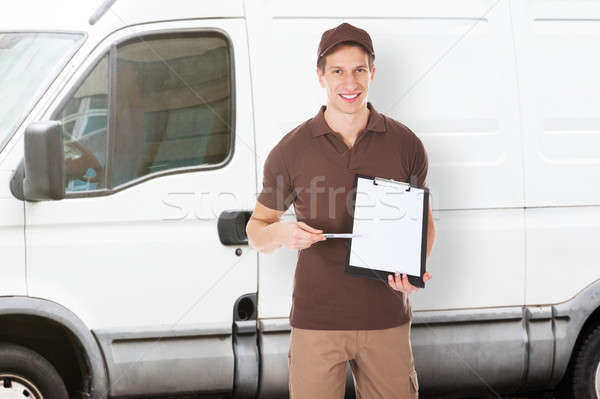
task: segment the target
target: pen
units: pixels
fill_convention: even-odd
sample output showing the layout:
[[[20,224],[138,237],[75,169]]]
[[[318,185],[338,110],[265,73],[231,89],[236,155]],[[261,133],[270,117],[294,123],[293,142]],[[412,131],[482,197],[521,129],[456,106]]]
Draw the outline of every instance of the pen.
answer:
[[[349,238],[358,237],[359,235],[360,234],[344,233],[323,233],[323,236],[327,238]]]

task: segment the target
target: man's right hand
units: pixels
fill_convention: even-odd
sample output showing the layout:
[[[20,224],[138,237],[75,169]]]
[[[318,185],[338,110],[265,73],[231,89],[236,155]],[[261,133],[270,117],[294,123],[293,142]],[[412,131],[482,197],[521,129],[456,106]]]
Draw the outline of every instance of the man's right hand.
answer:
[[[255,210],[246,226],[246,231],[250,248],[255,249],[262,253],[269,253],[282,246],[296,250],[301,250],[309,247],[316,242],[327,239],[322,235],[323,231],[312,227],[303,222],[282,222],[280,219],[284,211],[269,208],[257,201]]]
[[[323,231],[312,227],[303,222],[280,222],[280,228],[279,237],[281,244],[291,249],[301,250],[309,247],[315,243],[327,239],[322,235]]]

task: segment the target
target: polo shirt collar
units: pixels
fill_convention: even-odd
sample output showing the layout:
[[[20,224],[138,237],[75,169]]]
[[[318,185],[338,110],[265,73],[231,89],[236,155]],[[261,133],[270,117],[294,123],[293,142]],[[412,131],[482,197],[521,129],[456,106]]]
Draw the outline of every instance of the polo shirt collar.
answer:
[[[320,136],[332,132],[331,128],[327,124],[324,117],[324,111],[326,110],[326,106],[322,105],[318,113],[311,121],[310,125],[313,137]],[[378,113],[370,102],[367,102],[367,108],[371,111],[369,117],[366,128],[369,131],[380,132],[382,133],[386,131],[385,121],[382,115]]]

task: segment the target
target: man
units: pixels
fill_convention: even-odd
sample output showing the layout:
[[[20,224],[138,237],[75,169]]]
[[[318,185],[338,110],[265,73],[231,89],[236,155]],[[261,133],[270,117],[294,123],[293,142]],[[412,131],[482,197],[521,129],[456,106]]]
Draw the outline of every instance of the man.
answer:
[[[290,396],[297,399],[344,398],[346,361],[350,361],[358,398],[418,398],[418,384],[410,342],[410,328],[412,316],[408,295],[418,289],[410,284],[406,276],[390,275],[387,282],[351,276],[344,273],[349,242],[344,239],[325,239],[322,233],[342,233],[351,231],[351,203],[356,173],[407,181],[416,186],[424,186],[428,167],[427,154],[420,139],[406,126],[377,112],[367,100],[368,90],[374,75],[374,53],[371,38],[366,31],[345,23],[323,33],[318,51],[317,74],[320,85],[327,90],[327,106],[322,106],[316,116],[303,123],[284,136],[270,152],[265,162],[263,188],[246,229],[251,247],[266,254],[281,246],[299,250],[290,317],[292,329],[289,356]],[[297,222],[279,222],[280,216],[294,203]],[[431,251],[435,233],[430,210],[428,225],[427,256]],[[423,277],[424,282],[432,278],[428,271]]]

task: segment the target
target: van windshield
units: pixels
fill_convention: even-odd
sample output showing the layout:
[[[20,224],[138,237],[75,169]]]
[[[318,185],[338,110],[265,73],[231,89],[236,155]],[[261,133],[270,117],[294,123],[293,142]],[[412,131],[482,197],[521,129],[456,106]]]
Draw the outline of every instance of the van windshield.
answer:
[[[77,49],[84,39],[83,34],[65,33],[36,32],[6,33],[0,32],[0,150],[2,149],[15,130],[22,122],[48,86]]]

